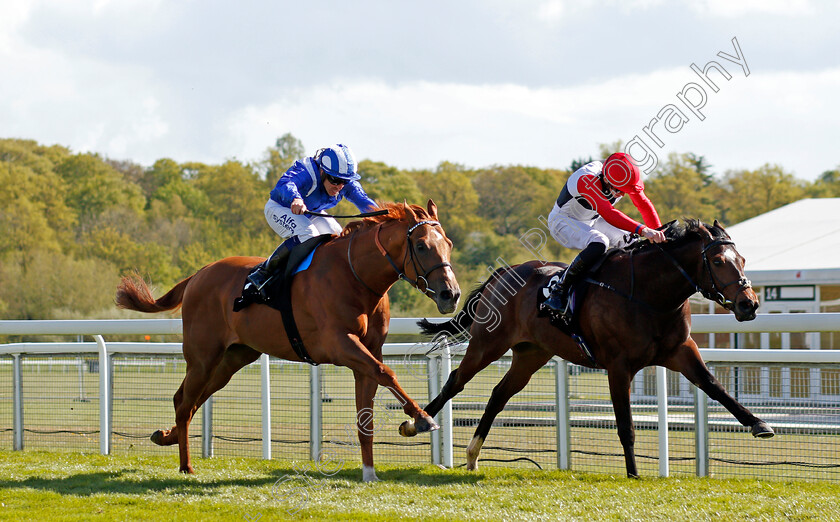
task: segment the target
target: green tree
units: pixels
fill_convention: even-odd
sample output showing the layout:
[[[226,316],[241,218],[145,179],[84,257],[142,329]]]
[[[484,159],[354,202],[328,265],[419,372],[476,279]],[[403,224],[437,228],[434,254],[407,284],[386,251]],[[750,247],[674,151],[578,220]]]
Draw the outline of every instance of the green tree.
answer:
[[[68,205],[77,212],[83,229],[87,228],[94,217],[112,207],[128,207],[140,213],[146,202],[138,185],[126,182],[120,173],[101,159],[98,155],[86,154],[77,154],[66,159],[56,167],[56,171],[66,183],[66,191],[65,199]]]
[[[802,181],[797,179],[791,174],[784,171],[781,166],[767,164],[754,171],[744,170],[727,172],[722,184],[721,207],[723,214],[723,220],[726,224],[731,225],[770,211],[774,209],[803,198],[806,194],[805,185]]]
[[[473,183],[479,196],[478,214],[490,223],[496,233],[502,236],[509,234],[519,236],[527,230],[539,224],[537,217],[541,215],[547,216],[551,209],[565,181],[565,177],[558,171],[547,171],[531,167],[513,166],[502,167],[498,166],[482,170],[473,178]]]
[[[381,162],[375,162],[364,160],[359,163],[358,169],[361,176],[360,182],[368,195],[375,200],[390,202],[399,202],[406,201],[410,203],[425,206],[425,201],[414,177],[408,173],[389,166]]]
[[[481,230],[485,225],[478,215],[479,197],[471,181],[471,172],[462,166],[447,162],[442,162],[434,172],[426,171],[413,171],[412,174],[422,194],[427,198],[433,199],[437,205],[439,217],[449,237],[455,244],[457,249],[465,241],[468,234],[475,230]]]
[[[266,227],[263,209],[268,197],[269,189],[267,182],[263,181],[257,173],[237,161],[228,161],[221,166],[207,168],[199,173],[195,181],[196,187],[205,193],[209,201],[209,216],[217,219],[219,223],[237,237],[264,232]]]
[[[276,139],[274,146],[267,148],[263,160],[260,164],[260,167],[264,173],[265,180],[276,182],[295,161],[304,157],[306,153],[302,142],[290,133],[287,133]]]
[[[840,165],[837,169],[825,171],[807,188],[807,194],[811,197],[840,197]]]
[[[0,302],[4,303],[3,319],[53,319],[89,315],[112,307],[114,289],[118,281],[116,270],[107,262],[97,259],[78,260],[58,252],[49,252],[42,249],[36,249],[25,253],[29,258],[25,265],[21,258],[24,254],[19,252],[4,257],[0,267]]]
[[[567,170],[571,173],[573,173],[578,170],[585,165],[594,161],[596,161],[591,157],[593,156],[589,156],[585,158],[584,157],[580,157],[572,161],[569,166]]]
[[[709,222],[720,217],[716,202],[716,186],[710,186],[710,179],[697,169],[699,163],[693,155],[671,153],[655,174],[645,180],[645,193],[650,198],[663,222],[685,217],[696,218]]]

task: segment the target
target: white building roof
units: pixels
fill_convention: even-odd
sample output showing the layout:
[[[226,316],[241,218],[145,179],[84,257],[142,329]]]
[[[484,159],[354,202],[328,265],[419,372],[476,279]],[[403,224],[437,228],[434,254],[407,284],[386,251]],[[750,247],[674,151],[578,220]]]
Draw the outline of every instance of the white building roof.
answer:
[[[727,231],[735,242],[737,250],[746,258],[745,272],[755,285],[782,284],[840,284],[840,198],[822,198],[818,199],[803,199],[729,227]]]

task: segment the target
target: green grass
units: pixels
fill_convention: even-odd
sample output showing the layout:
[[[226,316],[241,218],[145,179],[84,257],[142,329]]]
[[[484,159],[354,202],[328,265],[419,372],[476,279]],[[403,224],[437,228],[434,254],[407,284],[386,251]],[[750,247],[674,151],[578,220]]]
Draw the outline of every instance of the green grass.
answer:
[[[0,520],[256,520],[298,519],[341,520],[528,520],[547,519],[580,520],[839,520],[836,502],[840,495],[840,484],[685,478],[644,478],[637,480],[601,474],[517,469],[485,468],[473,473],[461,469],[443,470],[433,466],[379,467],[380,483],[362,484],[360,469],[350,466],[329,477],[312,470],[309,462],[268,461],[238,458],[195,459],[196,476],[183,476],[176,471],[176,456],[105,456],[32,451],[18,452],[0,451]],[[275,487],[285,476],[293,479]],[[302,469],[313,479],[305,480]]]
[[[98,373],[90,373],[86,365],[46,365],[23,365],[25,449],[96,453],[99,447]],[[710,433],[711,476],[717,478],[767,478],[839,482],[840,472],[837,449],[840,435],[785,433],[768,440],[756,440],[740,427],[731,431]],[[130,456],[146,455],[173,456],[174,449],[155,446],[147,438],[155,429],[173,426],[172,395],[183,378],[184,360],[176,357],[155,360],[158,365],[117,365],[114,372],[114,400],[112,454]],[[215,455],[222,457],[261,457],[260,368],[250,367],[237,374],[227,387],[215,395],[213,427]],[[286,364],[272,367],[272,454],[288,459],[305,458],[309,455],[309,366]],[[359,448],[331,445],[329,441],[356,444],[352,373],[347,368],[322,367],[323,393],[332,400],[323,404],[323,442],[328,451],[341,451],[346,461],[358,462]],[[405,417],[388,391],[381,387],[377,399],[375,461],[401,467],[422,465],[430,461],[429,436],[408,440],[397,435],[397,427]],[[525,456],[546,469],[556,468],[556,429],[552,426],[493,427],[480,457],[508,460]],[[622,474],[625,464],[615,428],[578,427],[571,428],[572,468],[576,471]],[[554,411],[518,408],[536,403],[553,403],[554,375],[550,368],[537,372],[526,389],[513,398],[499,418],[553,419]],[[506,364],[486,368],[455,401],[455,419],[479,419],[492,389],[508,369]],[[607,408],[596,415],[613,418],[604,374],[584,372],[570,377],[571,398],[589,403],[601,400]],[[695,471],[694,431],[670,431],[671,476],[693,476]],[[639,472],[648,478],[658,473],[658,432],[639,428],[636,433]],[[423,404],[429,399],[424,365],[412,367],[399,360],[390,362],[406,390]],[[0,386],[0,449],[12,449],[12,403],[10,386]],[[454,428],[455,464],[464,462],[464,448],[473,436],[474,425]],[[536,467],[529,461],[501,463],[487,462],[487,466],[529,469]],[[201,433],[202,417],[200,411],[190,428],[193,437]],[[12,381],[8,364],[0,370],[0,385]],[[201,456],[201,438],[192,439],[192,456]],[[650,407],[634,411],[637,421],[642,413],[651,414]],[[719,414],[723,410],[713,405],[710,411]],[[597,414],[576,412],[575,417]],[[128,356],[120,361],[138,362]]]

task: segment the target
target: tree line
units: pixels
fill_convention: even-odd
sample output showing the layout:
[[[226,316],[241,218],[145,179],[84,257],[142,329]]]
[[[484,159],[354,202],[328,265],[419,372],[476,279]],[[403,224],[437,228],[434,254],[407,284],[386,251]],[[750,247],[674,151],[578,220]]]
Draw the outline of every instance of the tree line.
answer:
[[[0,319],[65,319],[126,317],[112,303],[119,276],[136,270],[153,284],[157,295],[210,262],[231,255],[268,256],[280,241],[264,221],[263,206],[277,179],[293,161],[309,153],[292,134],[278,138],[259,161],[247,163],[232,159],[218,165],[160,159],[149,167],[23,139],[0,139]],[[403,201],[423,205],[430,197],[437,203],[441,222],[455,246],[452,261],[461,286],[466,291],[502,263],[515,264],[535,257],[520,239],[545,219],[569,174],[592,158],[575,158],[565,168],[548,169],[513,164],[475,168],[444,161],[433,169],[405,170],[369,159],[359,162],[362,185],[372,198],[383,201]],[[780,166],[765,164],[754,169],[716,173],[703,155],[671,154],[645,181],[646,191],[664,221],[687,216],[731,225],[797,200],[810,197],[840,197],[840,169],[828,170],[812,182],[799,180]],[[390,290],[394,316],[437,315],[433,303],[401,281]],[[575,253],[550,240],[542,253],[550,259],[569,262]],[[641,218],[626,197],[618,207],[632,217]],[[354,213],[355,207],[344,201],[334,213]],[[615,144],[599,146],[601,158],[618,149]]]

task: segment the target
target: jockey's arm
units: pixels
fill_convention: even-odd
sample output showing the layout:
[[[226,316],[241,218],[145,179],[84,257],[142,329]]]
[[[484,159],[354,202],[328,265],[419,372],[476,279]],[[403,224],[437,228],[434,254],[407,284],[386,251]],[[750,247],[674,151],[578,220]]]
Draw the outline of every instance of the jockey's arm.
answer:
[[[311,177],[300,162],[297,162],[285,172],[278,181],[275,187],[271,192],[271,198],[282,205],[291,208],[292,202],[297,199],[303,199],[300,191],[306,191],[312,184]]]
[[[637,193],[631,192],[628,195],[631,201],[640,212],[642,215],[644,223],[649,227],[655,229],[659,228],[662,224],[657,212],[652,203],[642,190]]]
[[[360,212],[367,212],[377,210],[378,208],[377,204],[369,197],[359,183],[355,180],[348,183],[345,192],[345,197],[358,208]]]
[[[638,233],[643,225],[640,224],[615,208],[606,198],[601,192],[599,188],[592,183],[586,183],[582,177],[577,187],[579,192],[599,215],[608,223],[622,230],[630,232]]]

